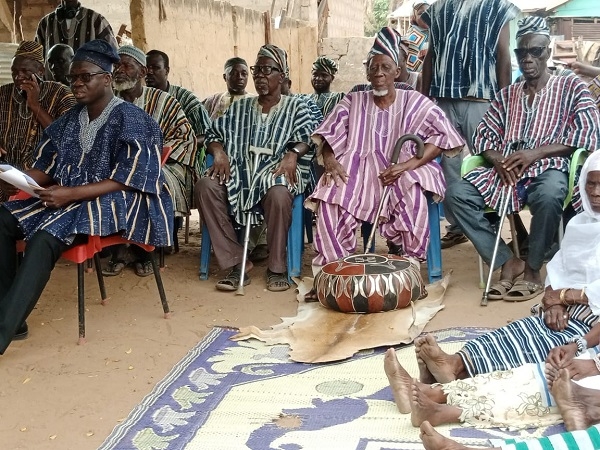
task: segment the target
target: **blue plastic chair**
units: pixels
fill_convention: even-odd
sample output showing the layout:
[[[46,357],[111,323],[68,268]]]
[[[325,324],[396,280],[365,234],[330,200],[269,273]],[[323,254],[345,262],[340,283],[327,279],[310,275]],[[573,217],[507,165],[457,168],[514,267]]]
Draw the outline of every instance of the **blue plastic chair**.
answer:
[[[290,228],[288,232],[287,247],[287,263],[288,281],[292,283],[292,277],[300,277],[302,265],[302,256],[304,244],[304,208],[303,204],[305,195],[301,194],[294,198],[292,206],[292,220]],[[209,270],[211,255],[211,241],[208,229],[204,223],[202,229],[199,278],[202,280],[207,280],[209,275]]]
[[[442,254],[441,250],[440,209],[441,203],[434,202],[431,193],[427,192],[426,195],[427,199],[430,233],[430,242],[427,251],[427,259],[428,279],[430,284],[442,278]],[[361,229],[363,237],[363,248],[367,251],[366,247],[368,239],[373,227],[373,223],[363,222]],[[373,241],[370,252],[375,252],[375,244]]]

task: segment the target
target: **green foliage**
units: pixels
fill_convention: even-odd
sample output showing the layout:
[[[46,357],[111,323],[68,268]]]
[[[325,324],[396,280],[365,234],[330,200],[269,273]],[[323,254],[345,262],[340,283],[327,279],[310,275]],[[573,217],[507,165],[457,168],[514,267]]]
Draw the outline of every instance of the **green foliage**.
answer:
[[[373,0],[373,6],[372,10],[367,15],[365,20],[365,24],[364,28],[365,36],[374,36],[380,29],[388,24],[388,21],[387,17],[390,13],[389,8],[389,0]]]

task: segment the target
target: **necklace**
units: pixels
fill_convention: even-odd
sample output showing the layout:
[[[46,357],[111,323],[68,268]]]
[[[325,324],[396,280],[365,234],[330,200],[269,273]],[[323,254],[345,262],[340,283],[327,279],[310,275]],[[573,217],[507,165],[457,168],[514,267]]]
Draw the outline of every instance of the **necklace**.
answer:
[[[71,20],[70,26],[71,27],[67,28],[67,22],[66,20],[58,22],[58,28],[61,35],[67,42],[73,39],[77,33],[78,26],[83,20],[86,12],[82,12],[81,17],[76,17]],[[72,34],[69,35],[69,32],[72,28]]]

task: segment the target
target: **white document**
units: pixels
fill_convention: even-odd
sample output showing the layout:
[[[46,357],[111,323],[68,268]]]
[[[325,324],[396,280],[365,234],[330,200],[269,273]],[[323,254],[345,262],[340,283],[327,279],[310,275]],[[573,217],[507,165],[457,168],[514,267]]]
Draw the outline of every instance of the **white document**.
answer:
[[[37,189],[44,189],[38,185],[36,181],[26,174],[8,164],[0,164],[0,179],[35,197],[40,197],[33,191]]]

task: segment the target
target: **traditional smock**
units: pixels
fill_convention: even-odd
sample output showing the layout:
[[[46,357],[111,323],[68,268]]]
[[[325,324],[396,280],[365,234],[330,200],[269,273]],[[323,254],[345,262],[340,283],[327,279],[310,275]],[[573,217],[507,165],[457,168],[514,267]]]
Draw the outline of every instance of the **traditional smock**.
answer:
[[[545,325],[540,304],[531,309],[541,314],[535,316],[520,319],[469,342],[457,353],[462,357],[465,368],[471,376],[496,370],[504,370],[528,363],[543,362],[552,348],[566,344],[571,338],[583,336],[589,332],[591,328],[599,326],[600,312],[600,214],[593,211],[589,200],[585,194],[585,185],[589,171],[600,170],[600,153],[594,152],[589,157],[583,167],[579,182],[584,212],[571,219],[567,225],[560,249],[547,265],[547,273],[546,286],[551,286],[554,290],[570,288],[575,289],[585,288],[588,301],[588,305],[575,304],[567,307],[568,319],[567,327],[562,331],[553,331]]]
[[[480,154],[487,150],[501,151],[507,157],[519,148],[532,149],[553,144],[560,144],[571,147],[595,150],[600,144],[600,114],[584,82],[574,75],[550,77],[545,87],[536,93],[531,106],[527,105],[528,97],[524,91],[524,82],[513,84],[501,90],[478,126],[474,135],[474,154]],[[467,174],[464,178],[475,186],[488,206],[494,209],[498,209],[507,192],[495,168],[479,167]],[[526,169],[521,178],[526,185],[528,178],[535,178],[548,169],[553,169],[568,173],[569,169],[569,157],[552,157],[537,160]],[[509,212],[519,211],[522,207],[519,190],[514,188],[511,202],[509,206]]]
[[[152,117],[158,124],[163,134],[164,146],[171,146],[172,152],[163,169],[166,181],[173,200],[175,216],[185,216],[189,214],[191,207],[194,178],[194,171],[196,159],[196,139],[191,125],[178,101],[168,93],[155,88],[143,87],[143,93],[134,103]]]
[[[212,142],[219,142],[224,148],[230,161],[231,175],[227,188],[229,203],[233,217],[238,224],[245,225],[246,221],[245,212],[257,205],[272,186],[285,185],[293,196],[304,192],[309,178],[309,171],[313,154],[309,153],[298,159],[296,172],[297,182],[295,186],[289,185],[284,176],[274,178],[273,173],[292,143],[303,143],[310,145],[310,136],[317,125],[304,100],[291,96],[281,96],[280,102],[271,108],[268,113],[263,114],[257,97],[241,99],[232,104],[224,115],[215,120],[206,137],[207,146]],[[258,170],[253,176],[252,171],[253,154],[249,152],[251,147],[266,149],[272,154],[259,156]],[[250,216],[251,224],[261,223],[262,217],[259,212],[253,212]]]
[[[235,95],[228,92],[223,92],[212,95],[203,100],[203,103],[210,116],[211,120],[214,120],[223,115],[227,110],[232,103],[236,101],[244,98],[255,97],[257,94],[247,93],[240,95]]]
[[[74,203],[59,209],[47,208],[36,198],[20,201],[11,201],[3,204],[17,219],[26,239],[30,239],[38,230],[43,230],[69,245],[77,234],[105,236],[117,233],[132,241],[157,246],[171,246],[172,226],[172,206],[170,196],[164,187],[160,167],[160,155],[162,148],[162,138],[157,124],[138,108],[115,97],[98,118],[89,123],[86,107],[77,106],[46,129],[41,143],[37,150],[33,167],[49,175],[61,186],[75,187],[110,179],[128,186],[132,189],[112,192],[94,199]]]
[[[314,192],[307,201],[307,208],[316,209],[318,201],[339,206],[360,221],[374,223],[376,211],[384,189],[378,175],[389,167],[394,146],[399,138],[408,133],[419,135],[426,144],[432,144],[444,150],[464,145],[464,141],[449,122],[441,110],[425,97],[414,91],[396,90],[396,100],[385,110],[375,105],[371,91],[349,93],[315,131],[314,136],[315,141],[325,140],[329,143],[337,160],[349,175],[347,184],[324,186],[319,182]],[[405,172],[396,182],[389,186],[390,192],[389,201],[382,214],[386,219],[393,218],[394,227],[405,230],[411,238],[403,239],[406,251],[413,256],[424,257],[429,237],[428,215],[425,191],[432,192],[437,199],[443,198],[446,186],[440,165],[433,161],[414,170]],[[412,142],[403,146],[398,162],[402,163],[416,155],[416,148]],[[332,232],[338,235],[349,234],[341,225],[336,224]]]
[[[326,93],[316,94],[318,93],[307,94],[307,97],[314,101],[321,111],[323,116],[325,118],[343,97],[344,97],[345,93],[341,92],[328,92]]]

